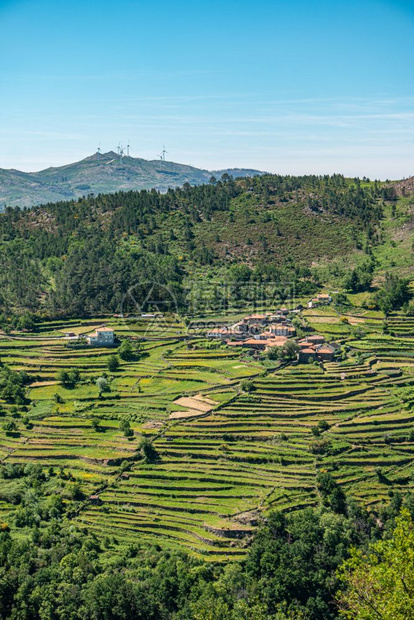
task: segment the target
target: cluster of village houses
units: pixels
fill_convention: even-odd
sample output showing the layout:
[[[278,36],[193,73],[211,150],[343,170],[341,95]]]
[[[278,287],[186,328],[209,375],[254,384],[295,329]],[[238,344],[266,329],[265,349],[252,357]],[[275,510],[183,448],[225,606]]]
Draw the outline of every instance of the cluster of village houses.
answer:
[[[265,352],[274,347],[283,347],[287,340],[296,336],[296,330],[289,316],[297,314],[302,310],[301,306],[293,310],[282,308],[273,313],[253,314],[245,317],[233,325],[220,327],[211,330],[206,336],[211,339],[219,339],[230,347],[245,349],[257,352]],[[327,343],[322,335],[315,334],[298,340],[299,351],[298,358],[299,362],[308,362],[312,360],[327,361],[333,361],[337,345]],[[330,304],[333,298],[326,294],[321,294],[308,302],[309,308]]]
[[[282,308],[272,313],[258,314],[252,314],[245,317],[231,326],[218,327],[208,332],[207,337],[211,339],[217,339],[226,343],[228,347],[246,349],[259,353],[265,352],[274,347],[283,347],[289,338],[296,338],[296,330],[290,317],[300,313],[303,307],[299,305],[296,309],[290,310],[286,308]],[[312,360],[325,361],[333,361],[338,345],[327,343],[322,335],[315,334],[296,340],[299,347],[298,362],[307,362]],[[85,338],[86,342],[89,346],[113,346],[115,342],[115,334],[113,329],[103,326],[84,337],[71,332],[66,332],[65,337],[69,340],[77,340]],[[308,301],[308,308],[314,308],[318,306],[331,304],[332,300],[331,296],[327,294],[320,294]]]

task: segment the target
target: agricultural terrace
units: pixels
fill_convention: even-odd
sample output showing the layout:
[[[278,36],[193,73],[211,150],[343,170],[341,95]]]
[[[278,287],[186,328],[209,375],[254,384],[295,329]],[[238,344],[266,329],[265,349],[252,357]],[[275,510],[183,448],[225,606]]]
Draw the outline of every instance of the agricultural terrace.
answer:
[[[114,318],[105,322],[121,337],[128,335],[144,338],[141,355],[111,373],[106,366],[115,349],[69,348],[62,337],[65,332],[87,333],[102,324],[103,320],[43,323],[37,333],[4,335],[0,339],[0,359],[13,370],[27,370],[31,378],[27,394],[31,402],[26,408],[1,402],[3,422],[15,421],[15,431],[0,431],[0,455],[3,463],[37,463],[79,484],[83,495],[71,517],[100,536],[114,536],[121,546],[139,540],[185,549],[214,560],[242,557],[258,521],[271,509],[294,511],[318,503],[316,475],[329,470],[348,495],[371,507],[388,500],[391,492],[410,490],[414,483],[414,320],[397,314],[388,319],[386,329],[380,314],[358,309],[340,314],[331,307],[303,310],[303,321],[308,327],[340,342],[345,353],[343,362],[283,366],[198,339],[184,340],[185,326],[168,318],[157,335],[145,321],[126,322]],[[60,370],[77,368],[82,378],[72,387],[62,387],[55,378]],[[0,518],[12,524],[16,506],[5,491],[0,500]],[[143,437],[151,441],[157,457],[143,458],[139,447]],[[110,391],[99,392],[97,378],[105,376]],[[119,425],[128,421],[133,434],[127,437]]]

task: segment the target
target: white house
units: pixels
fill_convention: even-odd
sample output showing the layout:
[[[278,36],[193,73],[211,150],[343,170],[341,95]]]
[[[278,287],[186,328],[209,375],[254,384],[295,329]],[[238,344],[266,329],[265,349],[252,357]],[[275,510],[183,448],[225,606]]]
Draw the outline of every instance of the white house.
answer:
[[[311,299],[308,303],[308,308],[313,308],[317,307],[321,305],[329,305],[332,301],[332,297],[328,294],[318,294],[315,298]]]
[[[91,346],[108,346],[114,344],[114,330],[106,327],[96,329],[93,333],[88,335],[86,338],[87,343]]]

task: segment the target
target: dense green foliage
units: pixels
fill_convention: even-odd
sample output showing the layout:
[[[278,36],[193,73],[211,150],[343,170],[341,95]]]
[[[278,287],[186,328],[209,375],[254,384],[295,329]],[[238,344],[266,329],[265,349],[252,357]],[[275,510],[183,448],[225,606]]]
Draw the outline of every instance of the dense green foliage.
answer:
[[[354,504],[347,506],[346,515],[338,515],[324,508],[310,509],[287,517],[275,512],[258,531],[245,563],[221,565],[209,564],[180,552],[163,551],[138,542],[119,551],[112,536],[102,540],[69,524],[62,516],[63,506],[60,497],[55,497],[41,505],[31,491],[31,511],[23,508],[17,515],[20,526],[31,525],[30,535],[22,539],[5,531],[0,535],[0,614],[2,618],[25,620],[68,619],[74,620],[179,619],[231,620],[301,618],[312,620],[327,620],[339,617],[337,590],[340,586],[338,568],[347,560],[341,574],[344,581],[351,583],[351,589],[341,595],[341,602],[355,600],[355,590],[360,584],[355,578],[359,571],[372,572],[372,578],[381,579],[383,589],[387,587],[386,575],[380,575],[375,561],[361,563],[365,552],[370,550],[370,541],[378,539],[390,530],[398,513],[398,503],[381,515],[386,527],[381,530],[375,520]],[[396,541],[376,542],[372,548],[374,553],[382,555],[392,552],[394,559],[389,569],[383,562],[384,570],[395,570],[394,580],[401,582],[401,563],[410,564],[412,552],[412,524],[406,507],[404,520],[397,519]],[[18,468],[2,467],[2,478],[17,478],[26,475],[32,486],[44,482],[45,476],[36,468]],[[403,599],[406,607],[413,604],[412,597],[405,594]],[[37,528],[41,518],[48,521],[47,527]],[[412,509],[410,498],[405,505]],[[360,615],[364,618],[375,617],[370,615]],[[360,551],[350,551],[351,546]]]
[[[67,387],[73,387],[79,382],[81,378],[80,373],[78,369],[74,368],[69,371],[65,370],[61,370],[58,374],[57,379],[62,386]]]
[[[391,537],[381,540],[369,545],[367,552],[355,548],[351,549],[351,558],[347,560],[341,568],[339,574],[346,587],[341,596],[341,609],[343,617],[370,620],[376,618],[381,618],[385,620],[407,620],[414,617],[414,528],[412,518],[408,510],[404,509],[400,517],[396,518],[396,526]]]
[[[382,214],[383,190],[378,186],[365,187],[357,180],[351,183],[339,175],[320,177],[286,177],[269,175],[235,181],[228,176],[207,185],[170,190],[164,195],[154,191],[129,192],[86,197],[75,201],[57,203],[26,210],[8,208],[0,217],[0,258],[2,263],[0,305],[4,312],[45,312],[51,314],[81,315],[107,311],[146,309],[149,283],[158,283],[154,298],[180,307],[185,304],[186,278],[194,276],[200,268],[208,272],[225,265],[226,279],[234,285],[229,294],[236,302],[248,294],[237,282],[264,282],[289,283],[300,294],[312,294],[319,287],[309,268],[316,256],[332,258],[344,252],[366,248],[377,239],[376,228]],[[356,284],[351,278],[351,288],[358,290],[367,283],[358,271]],[[127,296],[134,286],[133,301]]]
[[[18,372],[11,370],[6,364],[3,367],[0,360],[0,398],[18,405],[24,405],[26,401],[25,385],[29,382],[29,378],[26,372]]]
[[[374,269],[375,265],[373,260],[371,259],[354,269],[349,272],[346,276],[344,280],[344,288],[354,293],[369,290],[372,282]]]
[[[411,296],[409,289],[409,279],[402,279],[395,275],[393,275],[386,273],[385,282],[383,286],[376,294],[376,301],[378,306],[386,315],[393,310],[400,308],[406,304],[407,304]]]

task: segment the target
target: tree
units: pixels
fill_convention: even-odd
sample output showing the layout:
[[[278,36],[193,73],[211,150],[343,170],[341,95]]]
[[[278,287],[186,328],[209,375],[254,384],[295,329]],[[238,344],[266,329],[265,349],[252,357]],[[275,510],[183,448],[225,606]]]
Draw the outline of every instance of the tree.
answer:
[[[131,437],[135,434],[134,433],[132,429],[128,420],[122,419],[119,426],[120,429],[126,437]]]
[[[385,620],[408,620],[414,618],[414,527],[412,519],[408,510],[404,508],[396,521],[396,526],[390,539],[381,540],[370,545],[367,552],[360,549],[351,549],[351,558],[344,562],[339,571],[340,578],[345,587],[339,596],[341,612],[345,618],[372,620],[380,619]]]
[[[324,432],[328,430],[329,430],[330,426],[328,422],[325,420],[319,420],[317,425],[320,432]]]
[[[252,275],[252,271],[248,265],[241,263],[242,264],[231,265],[229,272],[229,280],[231,284],[237,285],[235,293],[237,298],[237,289],[240,293],[240,285],[247,283],[250,279]]]
[[[72,385],[74,385],[78,383],[81,379],[80,371],[76,368],[69,370],[69,379]]]
[[[17,431],[17,425],[15,421],[11,420],[7,421],[3,424],[3,430],[5,431],[6,435],[9,435]]]
[[[142,437],[137,450],[139,452],[146,462],[152,463],[156,462],[159,458],[158,453],[150,440],[146,437]]]
[[[124,361],[131,361],[135,359],[139,350],[139,345],[133,346],[130,340],[123,340],[123,341],[117,352],[118,352],[120,358]]]
[[[409,288],[409,280],[400,278],[395,275],[387,273],[385,277],[385,281],[383,287],[375,294],[375,300],[378,307],[383,311],[385,315],[389,314],[391,311],[400,308],[409,302],[411,296]]]
[[[79,482],[74,482],[69,486],[68,490],[70,498],[75,501],[82,501],[85,497],[80,484]]]
[[[70,383],[69,373],[67,371],[63,370],[60,370],[57,375],[57,379],[60,384],[65,387]]]
[[[296,360],[299,351],[299,347],[296,342],[292,340],[288,340],[279,350],[279,359],[282,361],[291,361]]]
[[[107,379],[104,377],[100,377],[96,380],[96,384],[98,388],[100,394],[109,390],[109,387]]]
[[[279,347],[275,346],[271,346],[273,347],[269,347],[267,351],[267,356],[269,360],[278,360],[279,358]]]
[[[119,361],[118,357],[116,355],[112,355],[108,358],[107,363],[107,367],[110,372],[116,372],[118,369],[120,364]]]
[[[319,473],[317,477],[317,487],[324,505],[330,507],[334,512],[344,514],[346,513],[347,506],[345,493],[334,479],[330,473]]]
[[[159,616],[156,612],[156,603],[151,599],[149,594],[144,595],[144,590],[122,573],[115,572],[102,575],[99,575],[88,584],[85,599],[85,607],[87,611],[87,618],[94,620],[126,620],[130,618],[136,620],[154,619]]]
[[[373,263],[368,263],[353,270],[346,275],[344,279],[343,284],[344,288],[354,293],[369,290],[372,283],[373,277]]]
[[[359,340],[364,338],[366,334],[366,331],[358,325],[352,329],[352,334],[354,338]]]
[[[411,300],[408,304],[408,302],[404,304],[403,310],[405,315],[409,317],[414,317],[414,300]]]
[[[100,420],[97,418],[92,418],[91,423],[93,429],[97,432],[103,431],[102,430],[102,428],[100,424]]]
[[[29,429],[33,428],[33,425],[29,417],[28,416],[24,416],[22,420],[23,423],[27,429]]]
[[[19,372],[11,370],[8,366],[0,366],[0,398],[10,402],[13,402],[17,405],[24,405],[26,401],[25,385],[29,382],[30,379],[27,373],[23,371]]]
[[[340,307],[343,306],[349,306],[350,302],[346,294],[342,292],[338,292],[334,297],[334,301],[335,305]]]
[[[70,371],[62,370],[58,372],[57,377],[58,382],[64,387],[68,388],[69,387],[73,387],[79,382],[81,378],[80,373],[78,369],[71,369]]]
[[[28,313],[24,313],[26,314],[21,315],[18,320],[17,325],[19,329],[27,331],[33,331],[35,327],[35,322],[33,316]]]

